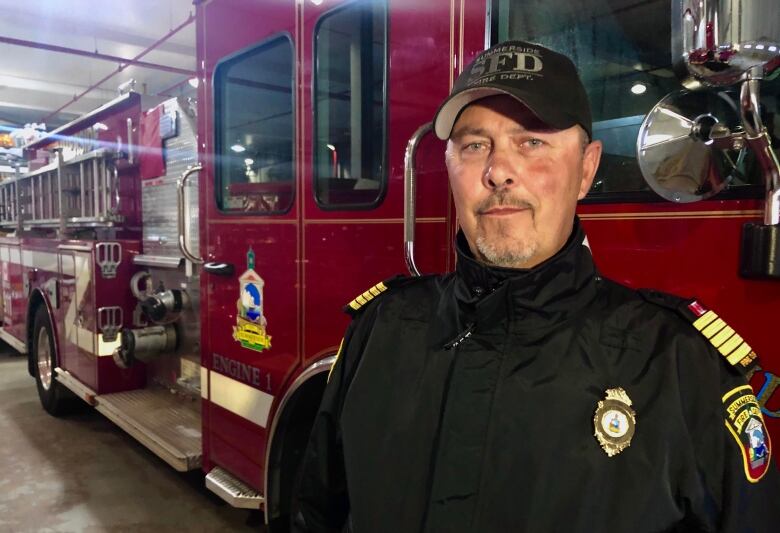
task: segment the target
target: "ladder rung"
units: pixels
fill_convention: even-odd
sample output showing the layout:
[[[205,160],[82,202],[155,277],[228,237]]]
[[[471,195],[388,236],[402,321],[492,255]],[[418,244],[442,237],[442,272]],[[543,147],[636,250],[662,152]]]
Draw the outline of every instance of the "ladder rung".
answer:
[[[113,193],[118,187],[112,161],[114,154],[104,148],[76,157],[59,165],[56,161],[32,172],[0,182],[0,201],[4,207],[0,217],[0,226],[7,227],[17,225],[21,215],[21,223],[25,228],[58,226],[61,222],[67,229],[82,226],[93,227],[103,225],[114,225],[123,218],[116,214],[117,204]]]

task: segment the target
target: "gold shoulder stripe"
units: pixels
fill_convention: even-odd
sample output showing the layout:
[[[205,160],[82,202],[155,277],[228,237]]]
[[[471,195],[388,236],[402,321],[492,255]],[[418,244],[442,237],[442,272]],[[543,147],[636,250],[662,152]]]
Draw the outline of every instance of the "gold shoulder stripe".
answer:
[[[741,336],[737,334],[734,334],[727,340],[719,346],[719,351],[722,355],[732,357],[734,353],[739,346],[743,344],[743,340]]]
[[[719,352],[733,366],[741,366],[746,368],[750,366],[757,357],[755,353],[745,341],[713,311],[707,311],[705,314],[693,322],[694,327],[705,337],[706,337]]]
[[[750,346],[743,342],[739,346],[739,347],[729,354],[725,354],[731,364],[736,364],[749,354],[751,350]]]
[[[718,317],[713,311],[707,311],[705,314],[694,322],[694,326],[697,330],[701,331]]]
[[[387,286],[382,282],[380,282],[351,301],[348,305],[350,308],[356,311],[358,310],[383,292],[387,290]]]
[[[735,335],[735,331],[729,326],[725,326],[720,332],[711,339],[712,344],[717,348],[719,348],[725,343],[729,340]]]
[[[709,339],[710,339],[716,334],[720,332],[726,325],[726,324],[722,319],[718,318],[718,319],[708,326],[702,331],[702,334]]]

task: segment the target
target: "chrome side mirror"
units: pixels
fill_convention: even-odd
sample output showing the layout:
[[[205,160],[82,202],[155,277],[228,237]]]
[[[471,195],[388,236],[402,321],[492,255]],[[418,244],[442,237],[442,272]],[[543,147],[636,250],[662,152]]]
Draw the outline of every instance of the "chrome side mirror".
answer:
[[[726,92],[699,91],[695,92],[679,91],[667,95],[648,113],[640,127],[637,143],[637,156],[641,172],[649,186],[663,198],[676,203],[688,203],[710,198],[725,188],[731,180],[739,178],[739,169],[746,152],[737,105]]]

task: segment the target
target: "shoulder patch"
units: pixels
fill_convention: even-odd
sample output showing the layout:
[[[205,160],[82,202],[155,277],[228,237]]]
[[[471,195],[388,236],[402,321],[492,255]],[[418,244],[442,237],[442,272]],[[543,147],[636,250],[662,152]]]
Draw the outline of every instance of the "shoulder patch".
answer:
[[[729,326],[713,311],[701,308],[704,312],[693,321],[693,325],[718,351],[731,365],[747,370],[757,363],[757,355],[750,346],[734,329]],[[689,305],[701,307],[699,303],[694,301]]]
[[[395,289],[411,285],[429,279],[438,277],[437,273],[418,276],[413,276],[398,275],[378,283],[366,291],[360,294],[343,308],[344,312],[354,317],[370,302],[382,294],[391,289]]]
[[[681,298],[656,291],[640,290],[639,292],[645,300],[675,311],[683,317],[713,345],[729,364],[745,371],[749,370],[757,364],[757,354],[741,336],[713,311],[707,308],[696,300],[686,299]]]
[[[768,470],[771,458],[771,442],[769,433],[766,429],[759,405],[751,387],[748,384],[734,388],[722,397],[725,412],[724,417],[726,428],[736,441],[742,456],[745,475],[749,482],[758,483]]]
[[[352,314],[358,311],[369,302],[387,290],[388,288],[387,284],[383,281],[378,283],[366,291],[359,295],[345,306],[345,312]]]
[[[363,308],[371,301],[385,292],[389,289],[399,287],[411,282],[426,278],[429,276],[411,277],[401,275],[397,275],[378,283],[366,291],[362,293],[346,305],[343,309],[346,313],[354,317]]]

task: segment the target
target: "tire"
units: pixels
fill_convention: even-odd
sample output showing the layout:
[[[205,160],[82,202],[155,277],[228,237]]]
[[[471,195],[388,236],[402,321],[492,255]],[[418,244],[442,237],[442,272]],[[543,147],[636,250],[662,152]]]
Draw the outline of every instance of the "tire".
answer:
[[[284,416],[282,433],[274,437],[275,441],[272,446],[280,446],[281,455],[277,464],[277,479],[269,489],[270,494],[266,494],[266,511],[276,514],[269,522],[268,533],[287,533],[299,530],[291,525],[298,507],[296,491],[302,471],[303,460],[326,383],[326,375],[322,373],[307,381],[307,385],[295,394],[284,411],[289,411],[289,416]]]
[[[36,311],[34,320],[31,357],[38,394],[43,408],[50,414],[54,416],[60,416],[67,413],[73,406],[75,397],[56,380],[57,359],[53,331],[46,307],[41,304]]]

